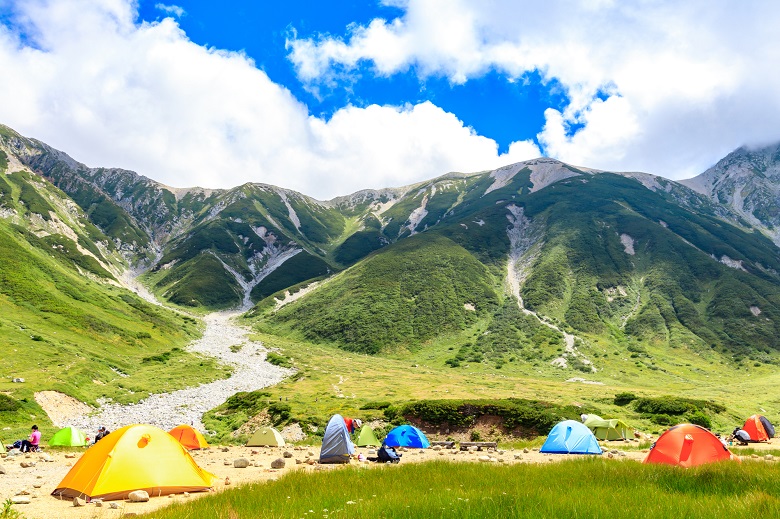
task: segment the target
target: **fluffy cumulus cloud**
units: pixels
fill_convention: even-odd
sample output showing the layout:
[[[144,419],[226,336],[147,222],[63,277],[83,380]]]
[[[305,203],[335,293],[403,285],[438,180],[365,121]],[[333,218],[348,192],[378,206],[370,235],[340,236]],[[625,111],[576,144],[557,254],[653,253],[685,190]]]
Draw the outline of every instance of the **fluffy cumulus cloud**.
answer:
[[[0,122],[62,150],[90,166],[125,167],[172,186],[232,187],[247,182],[265,182],[289,188],[323,199],[364,189],[403,185],[453,171],[481,170],[540,155],[533,143],[518,143],[500,157],[495,142],[475,134],[454,116],[433,105],[345,107],[326,120],[315,117],[287,89],[275,83],[244,54],[199,46],[190,41],[172,17],[155,23],[139,23],[132,0],[29,0],[10,5],[12,24],[0,25],[0,69],[7,71],[0,85]]]
[[[608,169],[642,170],[677,178],[694,175],[740,144],[773,141],[780,139],[780,68],[774,66],[780,56],[780,3],[768,0],[749,0],[737,4],[724,0],[694,0],[687,2],[664,0],[619,2],[612,0],[520,2],[507,0],[385,0],[403,9],[403,15],[393,20],[376,19],[365,25],[352,25],[346,37],[318,36],[291,40],[287,45],[300,78],[313,84],[331,79],[334,75],[369,63],[378,75],[389,75],[414,69],[422,76],[444,75],[457,85],[495,69],[512,79],[537,70],[548,80],[556,79],[565,89],[570,102],[564,109],[547,109],[545,125],[537,137],[547,154],[569,162]]]

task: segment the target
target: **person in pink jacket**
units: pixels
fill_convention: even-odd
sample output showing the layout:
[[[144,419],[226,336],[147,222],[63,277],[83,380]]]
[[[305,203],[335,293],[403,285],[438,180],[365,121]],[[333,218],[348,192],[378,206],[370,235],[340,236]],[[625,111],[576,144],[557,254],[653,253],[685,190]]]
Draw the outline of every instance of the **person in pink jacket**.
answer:
[[[41,435],[38,429],[38,425],[33,425],[32,427],[30,436],[28,440],[23,440],[20,449],[21,452],[35,451],[39,450],[39,446]]]

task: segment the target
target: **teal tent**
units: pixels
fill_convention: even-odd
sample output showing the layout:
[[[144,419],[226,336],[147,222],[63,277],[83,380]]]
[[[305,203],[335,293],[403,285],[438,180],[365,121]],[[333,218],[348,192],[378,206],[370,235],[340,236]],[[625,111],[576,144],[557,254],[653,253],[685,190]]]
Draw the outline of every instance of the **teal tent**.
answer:
[[[539,452],[545,453],[568,454],[603,454],[596,438],[588,427],[578,421],[570,420],[566,420],[555,425],[549,434],[544,444]]]

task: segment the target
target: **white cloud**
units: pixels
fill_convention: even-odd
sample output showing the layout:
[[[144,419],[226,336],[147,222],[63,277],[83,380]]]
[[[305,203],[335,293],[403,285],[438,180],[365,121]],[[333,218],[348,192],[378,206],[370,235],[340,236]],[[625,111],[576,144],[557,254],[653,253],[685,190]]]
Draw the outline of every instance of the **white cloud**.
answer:
[[[368,61],[373,64],[378,74],[389,75],[414,67],[421,76],[444,74],[454,83],[462,83],[495,68],[513,79],[536,69],[547,79],[557,79],[566,89],[572,101],[562,112],[548,109],[546,126],[539,136],[548,154],[573,163],[610,169],[638,169],[677,178],[696,174],[742,143],[774,141],[780,138],[780,68],[774,66],[780,56],[780,2],[753,0],[737,4],[723,0],[666,0],[621,2],[594,0],[587,2],[551,1],[532,4],[510,0],[410,0],[392,3],[405,9],[403,17],[390,21],[374,20],[366,26],[352,26],[347,39],[330,37],[290,40],[290,57],[303,80],[314,83],[328,78],[335,68],[350,69]],[[574,136],[566,130],[572,124],[585,124]],[[605,102],[598,93],[605,90],[613,95]]]
[[[27,135],[41,140],[92,166],[125,167],[172,186],[232,187],[245,182],[264,182],[298,190],[318,198],[328,198],[362,189],[395,186],[427,179],[447,172],[481,170],[540,155],[538,149],[529,142],[514,143],[507,154],[498,156],[496,142],[476,134],[455,117],[430,103],[399,107],[344,107],[326,121],[309,115],[306,107],[281,86],[271,81],[245,54],[198,46],[190,41],[171,17],[155,23],[136,24],[135,4],[130,0],[29,0],[12,5],[15,30],[0,24],[0,69],[7,72],[0,86],[0,121]],[[28,37],[21,40],[19,30]]]
[[[182,7],[175,5],[168,5],[160,3],[155,4],[155,8],[169,14],[175,15],[178,18],[180,18],[186,14],[186,12]]]

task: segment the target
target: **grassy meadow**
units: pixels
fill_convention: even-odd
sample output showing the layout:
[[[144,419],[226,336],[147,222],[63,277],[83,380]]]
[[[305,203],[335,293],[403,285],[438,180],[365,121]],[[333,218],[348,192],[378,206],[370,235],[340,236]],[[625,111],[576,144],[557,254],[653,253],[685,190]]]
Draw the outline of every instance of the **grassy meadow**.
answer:
[[[214,518],[258,518],[445,517],[612,518],[616,516],[652,518],[685,517],[714,517],[745,518],[777,516],[780,512],[780,466],[759,462],[728,462],[687,469],[589,457],[548,464],[519,464],[508,466],[489,464],[436,462],[379,466],[372,469],[363,466],[316,472],[293,471],[276,481],[249,485],[163,509],[146,515],[154,519]]]

